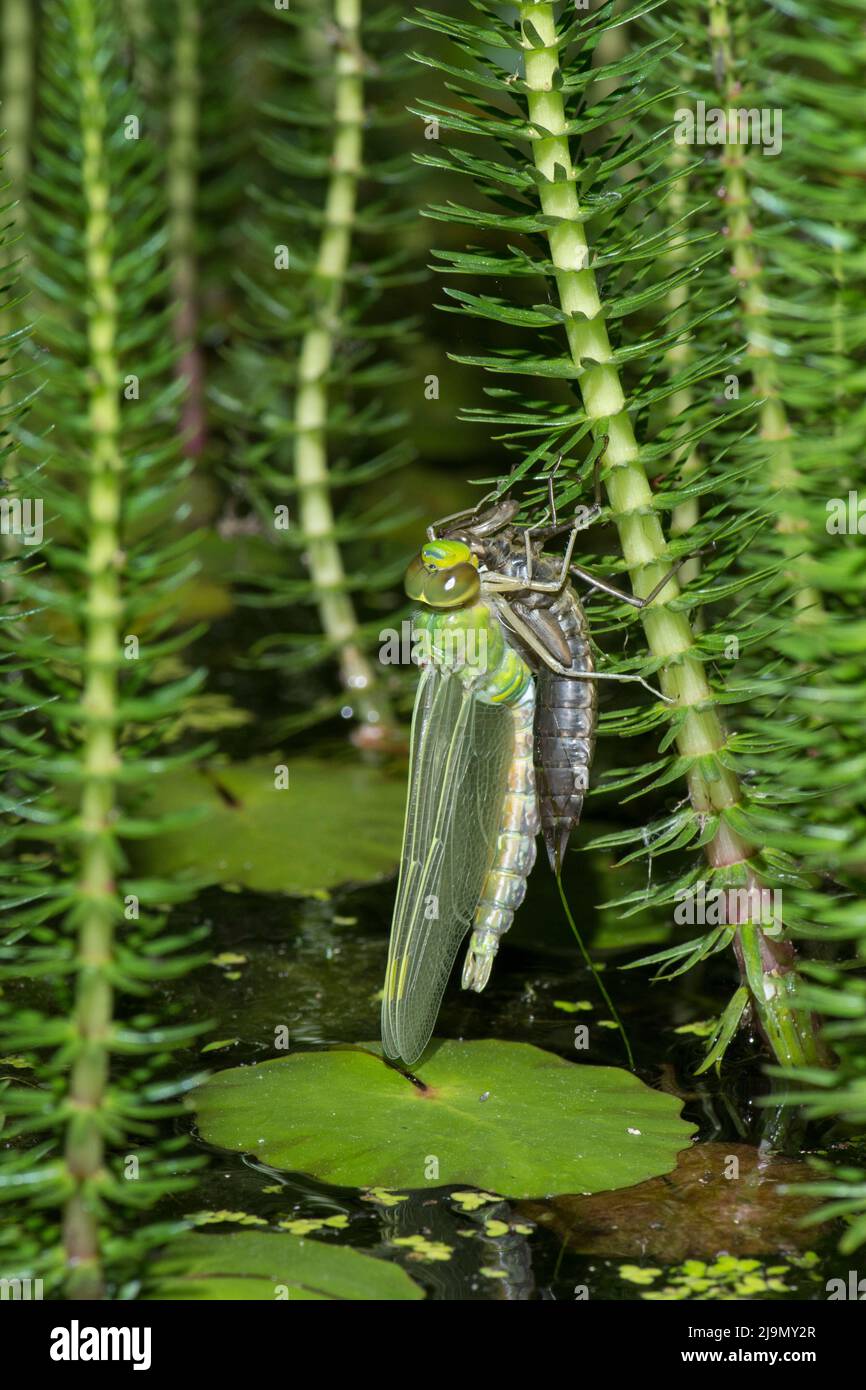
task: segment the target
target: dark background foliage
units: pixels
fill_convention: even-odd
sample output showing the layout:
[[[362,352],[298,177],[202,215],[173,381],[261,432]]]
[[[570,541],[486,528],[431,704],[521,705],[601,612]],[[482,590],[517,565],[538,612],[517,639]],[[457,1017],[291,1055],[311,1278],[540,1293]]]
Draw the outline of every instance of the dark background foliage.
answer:
[[[556,83],[612,356],[593,359],[592,321],[568,308],[549,178],[526,112],[538,98],[522,63],[543,45],[527,9],[450,0],[411,15],[374,0],[357,35],[330,5],[66,0],[38,6],[3,0],[3,118],[6,126],[2,418],[8,495],[44,500],[45,542],[3,537],[4,803],[2,1018],[4,1261],[70,1293],[137,1292],[149,1252],[184,1227],[199,1152],[189,1140],[181,1103],[201,1067],[204,1028],[257,1054],[223,976],[213,1007],[201,975],[237,947],[232,892],[264,995],[279,987],[256,951],[285,951],[269,893],[313,895],[292,913],[306,1041],[355,1041],[375,1025],[343,1002],[315,1015],[316,961],[352,951],[316,918],[316,895],[393,869],[413,674],[378,662],[381,632],[409,618],[401,574],[427,523],[494,490],[519,496],[525,521],[542,515],[551,472],[561,513],[590,501],[596,464],[606,489],[603,517],[581,541],[585,566],[644,595],[672,562],[685,561],[664,608],[642,614],[595,592],[587,609],[604,669],[662,683],[678,707],[606,688],[589,811],[566,880],[593,949],[632,967],[641,951],[669,982],[650,987],[646,964],[621,984],[653,1081],[667,1063],[650,1036],[659,991],[669,1027],[706,1021],[708,1062],[693,1044],[675,1056],[685,1076],[720,1065],[702,1084],[740,1115],[736,1134],[767,1134],[753,1107],[775,1062],[774,1103],[793,1091],[849,1166],[818,1175],[850,1250],[866,1236],[863,1175],[849,1146],[864,1124],[863,824],[864,568],[861,534],[828,528],[829,505],[861,485],[864,436],[862,25],[855,3],[559,5]],[[784,895],[781,939],[729,924],[700,933],[676,927],[673,906],[699,879],[726,888],[756,882]],[[702,102],[782,111],[784,151],[675,143],[676,111]],[[321,824],[286,821],[285,865],[267,840],[275,776],[310,778]],[[359,891],[341,909],[363,924],[355,950],[375,978],[387,928],[388,890]],[[514,949],[557,943],[551,885],[534,881]],[[621,417],[598,406],[596,383],[612,369],[627,402]],[[796,1149],[800,1117],[791,1105],[771,1137]],[[554,946],[549,989],[575,965]],[[613,455],[624,428],[635,449],[620,473]],[[784,980],[778,1012],[766,985]],[[146,1229],[129,1207],[155,1210]],[[145,1176],[126,1182],[130,1154]],[[357,795],[355,822],[339,813]]]

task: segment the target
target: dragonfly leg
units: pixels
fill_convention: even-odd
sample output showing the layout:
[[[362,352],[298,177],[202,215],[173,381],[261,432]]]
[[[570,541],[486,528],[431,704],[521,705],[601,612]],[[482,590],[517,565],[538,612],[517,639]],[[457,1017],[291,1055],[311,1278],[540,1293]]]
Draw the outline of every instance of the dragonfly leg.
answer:
[[[639,683],[649,692],[666,704],[675,704],[676,700],[672,697],[666,695],[639,675],[626,673],[615,673],[594,671],[590,672],[576,672],[547,657],[546,663],[555,673],[568,678],[594,680],[607,680],[621,682]]]
[[[555,501],[554,488],[554,476],[560,465],[562,458],[561,453],[554,468],[548,476],[548,510],[550,525],[556,528],[558,523],[557,512]]]
[[[585,530],[596,521],[601,509],[600,505],[594,504],[588,508],[580,522],[576,524],[574,519],[559,524],[555,527],[537,529],[536,539],[543,543],[567,532]]]
[[[636,674],[589,671],[576,671],[555,660],[537,639],[531,627],[515,613],[505,601],[500,601],[497,605],[497,610],[503,620],[539,658],[551,671],[561,676],[573,679],[594,680],[607,680],[621,682],[639,683],[652,694],[667,704],[675,704],[675,700],[653,686],[642,677]]]
[[[551,534],[549,528],[541,527],[524,527],[524,540],[526,556],[526,577],[522,587],[532,587],[532,578],[534,562],[535,547],[542,536]],[[568,522],[564,527],[555,529],[552,533],[572,528],[572,523]],[[555,504],[553,503],[552,486],[551,482],[550,506],[554,508],[553,516],[555,516]]]
[[[427,527],[428,540],[437,540],[436,532],[447,523],[457,521],[476,516],[488,500],[496,494],[491,492],[482,497],[474,507],[465,509],[438,519]]]
[[[553,493],[553,480],[562,458],[560,453],[557,463],[548,478],[549,494],[549,510],[552,517],[552,525],[535,528],[537,539],[544,543],[551,539],[572,529],[574,525],[573,521],[559,524]],[[587,529],[595,520],[602,509],[601,482],[601,462],[608,443],[608,437],[604,436],[601,442],[601,449],[595,461],[593,472],[593,490],[594,500],[579,529]]]
[[[526,551],[526,586],[531,588],[534,563],[534,545],[543,546],[547,541],[567,532],[577,533],[593,523],[601,510],[601,493],[600,472],[601,458],[607,443],[606,436],[601,452],[596,459],[594,467],[594,502],[579,523],[573,519],[563,523],[559,523],[554,490],[554,478],[559,469],[563,455],[559,455],[553,468],[547,476],[548,506],[543,523],[524,529],[524,540]],[[556,587],[547,589],[541,588],[542,592],[556,592],[563,587],[567,576],[567,565],[563,570],[563,577]]]
[[[641,598],[620,589],[578,565],[571,565],[571,573],[597,589],[622,600],[638,610],[651,604],[686,562],[695,556],[687,555],[672,566],[647,596]]]
[[[526,579],[519,584],[523,589],[534,592],[559,593],[566,584],[577,535],[594,523],[601,510],[600,475],[601,453],[596,460],[594,472],[594,503],[580,519],[575,518],[565,523],[558,523],[553,487],[553,478],[561,462],[562,454],[548,477],[549,498],[548,513],[552,520],[552,525],[526,528],[525,537],[527,568]],[[560,575],[556,581],[536,582],[532,581],[533,563],[533,545],[537,542],[542,544],[558,535],[566,532],[570,533]],[[510,583],[505,587],[515,589],[517,584]],[[489,577],[497,580],[496,574]]]
[[[563,456],[560,452],[553,468],[547,476],[548,496],[548,508],[545,520],[549,524],[532,529],[538,531],[541,538],[547,538],[560,532],[554,489],[554,479],[560,467]],[[569,529],[567,524],[564,529]]]
[[[561,463],[562,454],[560,454],[551,472],[547,475],[548,495],[548,508],[543,521],[536,526],[528,526],[524,528],[524,539],[526,558],[526,581],[531,582],[533,573],[535,544],[565,529],[570,529],[571,522],[561,529],[558,525],[554,489],[554,477]]]
[[[526,536],[528,573],[526,578],[516,578],[494,572],[484,573],[485,584],[499,592],[525,592],[560,593],[567,581],[577,536],[589,523],[584,519],[579,523],[569,522],[570,534],[559,575],[554,581],[533,581],[529,576],[531,572],[531,562],[529,529]]]
[[[491,508],[492,516],[488,522],[482,523],[485,534],[493,534],[511,522],[519,509],[519,504],[508,500],[503,493],[498,504]],[[498,497],[497,489],[493,489],[482,497],[474,507],[465,509],[439,519],[428,526],[427,531],[428,539],[437,540],[436,532],[446,523],[460,521],[466,518],[477,517],[489,500]],[[512,476],[518,466],[516,462],[511,471]]]
[[[527,527],[524,533],[524,537],[526,560],[526,576],[527,580],[531,580],[533,569],[533,553],[532,528]]]

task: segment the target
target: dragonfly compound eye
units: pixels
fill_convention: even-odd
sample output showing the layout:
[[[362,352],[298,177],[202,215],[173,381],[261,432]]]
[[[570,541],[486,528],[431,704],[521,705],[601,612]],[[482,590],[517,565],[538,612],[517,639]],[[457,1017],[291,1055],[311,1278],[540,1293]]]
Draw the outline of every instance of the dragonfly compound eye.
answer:
[[[452,608],[461,607],[476,602],[480,594],[480,578],[477,570],[471,563],[465,562],[459,564],[448,570],[441,570],[430,576],[425,587],[425,601],[430,605],[437,608]]]
[[[423,547],[421,552],[411,563],[405,576],[405,589],[408,596],[433,608],[446,609],[462,607],[477,601],[480,594],[480,576],[466,546],[458,542],[432,542]]]

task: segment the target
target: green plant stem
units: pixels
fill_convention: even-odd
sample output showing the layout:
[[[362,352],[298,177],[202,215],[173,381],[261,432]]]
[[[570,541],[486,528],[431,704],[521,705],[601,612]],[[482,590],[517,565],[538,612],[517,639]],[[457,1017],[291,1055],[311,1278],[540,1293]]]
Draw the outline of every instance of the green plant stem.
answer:
[[[145,96],[151,96],[156,86],[156,73],[152,59],[151,43],[153,36],[153,19],[150,13],[150,0],[121,0],[121,10],[131,41],[134,78],[135,87]]]
[[[3,224],[10,224],[0,240],[0,268],[11,266],[22,251],[20,236],[25,218],[25,196],[30,159],[30,133],[32,122],[33,61],[33,25],[31,0],[5,0],[2,6],[2,69],[0,73],[0,129],[3,133],[3,156],[0,186],[8,181],[9,189],[0,194],[0,205],[16,200],[14,208],[3,210]],[[22,326],[19,306],[6,302],[0,309],[0,340]],[[11,407],[14,401],[14,393],[4,371],[0,379],[0,410]],[[17,471],[15,451],[10,448],[3,458],[4,476],[9,484]],[[0,548],[4,556],[15,555],[19,549],[16,538],[4,534]],[[0,447],[8,443],[5,422],[0,414]],[[0,342],[0,358],[8,357],[8,349]]]
[[[328,401],[327,378],[332,365],[350,253],[359,179],[362,171],[363,89],[364,58],[361,43],[361,0],[335,0],[336,51],[335,132],[322,232],[316,265],[314,322],[302,339],[294,420],[295,432],[294,466],[299,498],[300,525],[306,546],[323,631],[338,652],[342,680],[360,724],[357,742],[369,748],[387,740],[394,718],[376,675],[358,640],[358,625],[335,535],[335,523],[328,476],[327,429]]]
[[[20,235],[25,217],[25,197],[30,159],[30,133],[32,122],[33,62],[33,25],[31,0],[4,0],[2,7],[2,30],[0,34],[0,130],[3,134],[3,155],[0,185],[8,182],[9,188],[0,194],[0,205],[15,200],[16,206],[3,210],[3,224],[8,224],[0,246],[0,267],[9,266],[21,253]],[[0,313],[0,339],[20,325],[19,312],[15,305],[4,304]],[[7,383],[0,383],[0,405],[11,403]],[[5,464],[7,476],[15,460],[10,457]],[[6,537],[3,548],[12,549]],[[7,354],[0,348],[0,357]]]
[[[20,236],[25,220],[25,197],[30,159],[34,50],[31,0],[5,0],[2,7],[0,90],[0,128],[2,132],[3,153],[0,186],[8,182],[9,187],[0,193],[0,204],[15,203],[13,207],[4,209],[2,219],[6,229],[0,238],[0,270],[11,267],[22,252]],[[7,361],[0,360],[0,450],[3,456],[3,474],[7,484],[11,484],[18,470],[15,449],[9,447],[8,414],[15,402],[14,384],[9,382]],[[0,308],[0,359],[7,359],[11,351],[1,340],[22,326],[20,306],[9,302],[16,297],[4,294],[4,302]],[[15,536],[4,534],[0,540],[0,557],[14,557],[21,548]],[[1,587],[4,598],[11,601],[9,578],[4,576]]]
[[[758,925],[751,923],[740,926],[736,946],[738,957],[753,1000],[764,994],[766,1005],[757,1011],[763,1031],[776,1057],[785,1057],[790,1065],[801,1067],[815,1063],[816,1055],[808,1049],[796,1006],[796,977],[792,971],[776,972],[767,969],[765,945],[767,938]]]
[[[792,449],[793,432],[780,390],[779,375],[774,362],[763,268],[756,245],[745,146],[723,143],[720,159],[724,180],[724,205],[727,219],[726,232],[742,319],[746,353],[754,394],[759,400],[760,437],[767,449],[772,487],[779,493],[780,502],[776,528],[783,549],[801,568],[803,549],[808,547],[808,525],[785,508],[785,498],[798,494],[800,481]],[[709,36],[717,82],[726,110],[738,107],[743,91],[736,75],[736,63],[726,0],[709,0]],[[796,621],[814,623],[823,620],[823,603],[819,590],[799,583],[793,598]],[[789,583],[799,580],[793,567],[784,573]]]
[[[543,180],[539,194],[543,213],[556,219],[548,239],[571,355],[578,372],[583,405],[596,436],[609,439],[603,457],[606,490],[635,595],[645,596],[669,566],[664,537],[615,365],[582,221],[562,95],[558,89],[559,47],[554,9],[550,3],[524,3],[518,5],[522,27],[529,23],[545,46],[533,47],[524,27],[523,38],[529,117],[540,133],[531,143],[535,166]],[[681,590],[674,580],[641,615],[650,651],[661,664],[662,689],[686,712],[677,732],[678,751],[689,760],[688,786],[693,808],[699,817],[720,816],[719,828],[706,850],[712,868],[724,871],[729,882],[746,886],[755,876],[749,864],[752,848],[724,821],[725,814],[742,800],[737,776],[718,758],[727,741],[686,614],[669,608]],[[792,943],[775,941],[761,933],[761,963],[768,986],[757,991],[750,983],[753,1007],[780,1065],[797,1065],[804,1056],[818,1061],[818,1044],[812,1017],[790,1009],[790,988],[776,989],[777,981],[790,974],[796,979]],[[583,367],[584,358],[591,358],[597,365]]]
[[[94,0],[76,0],[70,7],[81,101],[82,173],[86,278],[84,302],[88,307],[90,460],[86,502],[89,541],[86,562],[86,622],[81,709],[83,726],[82,781],[79,815],[79,846],[77,983],[73,1024],[75,1055],[69,1085],[65,1155],[73,1191],[64,1207],[63,1237],[69,1273],[68,1292],[74,1298],[100,1297],[102,1290],[99,1226],[99,1193],[104,1166],[103,1111],[107,1095],[113,1001],[110,973],[118,902],[114,879],[117,849],[112,823],[116,812],[118,666],[123,612],[119,573],[121,547],[120,518],[123,459],[120,444],[120,371],[117,356],[117,306],[111,255],[106,106],[101,82]]]
[[[700,515],[698,498],[692,497],[674,507],[671,517],[671,536],[687,534],[697,526]],[[667,308],[672,330],[684,331],[688,321],[688,284],[682,283],[673,287],[668,296]],[[685,418],[693,401],[693,390],[686,384],[673,391],[666,401],[667,418],[674,424],[681,417]],[[687,341],[677,341],[666,351],[666,365],[672,377],[687,366],[693,355],[692,345]],[[687,175],[682,173],[671,190],[670,201],[671,220],[676,224],[685,213],[687,200]],[[685,233],[681,232],[672,238],[667,260],[671,271],[678,271],[685,262]],[[702,462],[699,450],[693,446],[679,465],[680,480],[684,483],[701,470]],[[700,570],[700,560],[695,556],[684,564],[679,572],[680,584],[686,584],[696,578]],[[669,162],[673,170],[680,169],[688,163],[688,156],[680,147],[675,146]],[[684,431],[674,428],[674,440]]]
[[[2,11],[2,105],[0,109],[0,126],[4,133],[3,173],[11,185],[11,196],[20,200],[25,195],[30,156],[30,131],[32,118],[33,66],[33,17],[32,0],[4,0]],[[16,223],[20,226],[24,215],[23,204],[19,202],[14,214]]]
[[[170,248],[173,289],[176,303],[175,332],[180,350],[176,372],[187,384],[181,419],[181,429],[186,453],[194,458],[204,449],[206,434],[203,358],[198,340],[198,284],[196,242],[196,210],[198,186],[198,140],[200,92],[199,61],[201,18],[198,0],[177,0],[169,142],[167,157]]]

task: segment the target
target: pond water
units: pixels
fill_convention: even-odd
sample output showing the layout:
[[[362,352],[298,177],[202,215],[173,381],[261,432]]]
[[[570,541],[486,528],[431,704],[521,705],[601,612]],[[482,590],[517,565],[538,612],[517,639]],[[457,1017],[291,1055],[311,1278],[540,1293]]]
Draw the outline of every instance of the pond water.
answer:
[[[827,1135],[807,1134],[797,1112],[774,1104],[759,1042],[742,1034],[728,1055],[723,1083],[715,1075],[694,1079],[704,1042],[692,1026],[712,1016],[730,983],[730,962],[717,959],[682,985],[650,984],[646,972],[616,969],[625,957],[595,950],[629,1034],[642,1080],[682,1097],[685,1117],[698,1127],[695,1145],[683,1155],[676,1173],[615,1193],[529,1202],[480,1201],[433,1182],[390,1205],[355,1189],[333,1188],[302,1175],[275,1171],[249,1154],[221,1153],[197,1141],[212,1156],[196,1192],[165,1201],[158,1216],[200,1212],[201,1231],[223,1233],[249,1225],[260,1231],[286,1229],[285,1221],[336,1222],[313,1229],[314,1239],[351,1245],[400,1264],[433,1299],[517,1299],[824,1298],[827,1278],[846,1275],[851,1261],[835,1254],[838,1229],[802,1229],[811,1199],[778,1195],[777,1185],[807,1176],[802,1153],[834,1151]],[[179,1018],[214,1021],[201,1045],[210,1049],[183,1060],[217,1070],[286,1055],[275,1049],[276,1030],[288,1028],[293,1051],[375,1040],[394,883],[383,883],[316,901],[211,889],[179,911],[181,918],[211,923],[213,962],[172,988],[172,1009]],[[437,1037],[526,1041],[580,1064],[624,1066],[623,1044],[569,935],[549,876],[537,872],[484,995],[466,994],[452,978],[438,1023]],[[585,874],[576,855],[569,891],[590,938],[598,925],[586,911]],[[575,1051],[575,1027],[589,1024],[590,1050]],[[722,1177],[733,1158],[739,1166],[736,1182]]]

